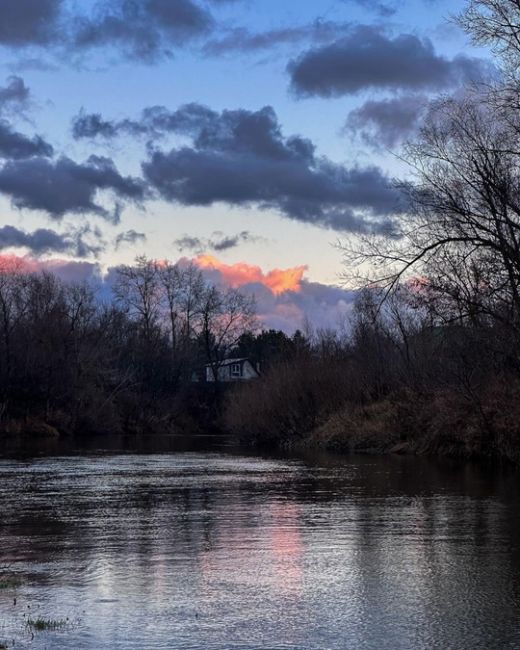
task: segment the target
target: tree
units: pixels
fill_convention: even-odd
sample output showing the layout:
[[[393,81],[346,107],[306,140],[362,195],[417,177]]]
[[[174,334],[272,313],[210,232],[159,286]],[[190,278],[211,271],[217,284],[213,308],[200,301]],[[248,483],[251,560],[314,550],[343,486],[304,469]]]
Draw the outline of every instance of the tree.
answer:
[[[258,334],[251,332],[247,332],[239,338],[236,348],[233,352],[233,356],[250,358],[255,363],[259,363],[263,372],[273,363],[278,361],[291,359],[295,352],[295,346],[291,338],[282,331],[270,329],[271,330],[263,330]]]
[[[12,338],[13,334],[26,312],[28,304],[27,281],[18,264],[13,267],[12,265],[0,267],[0,312],[1,352],[0,374],[2,387],[2,396],[3,410],[10,396],[13,359]]]
[[[144,339],[150,343],[156,330],[161,311],[162,292],[161,294],[157,262],[144,256],[138,256],[135,261],[135,266],[125,265],[118,267],[116,280],[114,284],[113,291],[117,301],[124,307],[127,312],[140,326]]]
[[[520,52],[520,3],[516,0],[470,0],[465,9],[458,18],[459,23],[472,37],[474,42],[479,45],[490,45],[506,65],[509,72],[516,76],[519,70]]]
[[[208,286],[205,291],[201,302],[200,323],[200,337],[205,355],[206,363],[210,366],[215,383],[218,383],[219,369],[231,350],[235,348],[240,338],[244,333],[255,330],[257,326],[255,301],[253,297],[247,296],[232,288],[221,290],[214,286]]]
[[[520,134],[475,93],[470,93],[463,99],[443,99],[434,104],[416,142],[407,147],[406,154],[414,173],[414,181],[403,186],[403,192],[407,195],[409,209],[399,223],[398,237],[366,237],[344,247],[346,261],[354,267],[369,263],[375,272],[367,278],[367,284],[374,282],[386,289],[385,297],[401,282],[411,278],[422,278],[429,288],[430,295],[436,295],[439,315],[446,323],[454,320],[477,323],[492,321],[509,325],[520,335],[520,155]]]
[[[171,344],[172,372],[176,381],[182,376],[187,377],[190,373],[190,359],[193,355],[193,332],[194,322],[201,309],[201,303],[204,292],[204,281],[200,270],[192,263],[187,265],[173,264],[165,262],[158,266],[158,276],[166,311],[166,320],[168,324]]]

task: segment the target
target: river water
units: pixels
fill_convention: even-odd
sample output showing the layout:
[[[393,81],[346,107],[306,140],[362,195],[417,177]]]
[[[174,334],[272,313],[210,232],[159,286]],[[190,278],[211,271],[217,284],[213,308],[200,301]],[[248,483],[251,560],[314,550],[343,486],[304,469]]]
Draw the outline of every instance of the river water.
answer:
[[[460,650],[520,648],[520,480],[512,471],[402,457],[259,457],[227,448],[203,452],[135,453],[99,452],[0,460],[0,642],[16,648],[153,650],[157,649],[321,649],[449,649]],[[41,618],[64,623],[54,630],[34,630],[26,621]]]

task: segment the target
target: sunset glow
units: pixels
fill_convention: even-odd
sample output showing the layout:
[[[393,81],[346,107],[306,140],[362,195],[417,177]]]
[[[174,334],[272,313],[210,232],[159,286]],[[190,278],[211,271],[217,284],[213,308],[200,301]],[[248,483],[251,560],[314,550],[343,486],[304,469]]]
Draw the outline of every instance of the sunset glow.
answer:
[[[247,284],[256,283],[261,284],[267,288],[276,296],[288,291],[297,292],[301,291],[301,283],[307,267],[304,265],[286,269],[273,269],[265,274],[260,267],[241,262],[230,265],[219,261],[216,257],[209,255],[201,255],[193,259],[198,268],[218,271],[221,275],[224,282],[230,286],[235,287],[239,287]]]
[[[13,254],[0,254],[0,273],[28,273],[38,271],[39,267],[37,262],[31,258],[18,256]]]

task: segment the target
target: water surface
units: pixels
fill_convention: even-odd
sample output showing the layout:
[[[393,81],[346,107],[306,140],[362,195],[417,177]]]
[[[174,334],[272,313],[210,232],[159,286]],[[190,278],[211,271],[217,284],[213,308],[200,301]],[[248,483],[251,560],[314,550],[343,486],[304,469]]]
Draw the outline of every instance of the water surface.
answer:
[[[407,458],[338,457],[270,458],[222,450],[213,452],[111,453],[0,460],[0,568],[22,584],[0,589],[0,642],[15,642],[17,648],[82,649],[302,649],[485,649],[520,648],[520,528],[518,475],[511,472]],[[40,617],[65,621],[63,629],[33,633],[25,621]]]

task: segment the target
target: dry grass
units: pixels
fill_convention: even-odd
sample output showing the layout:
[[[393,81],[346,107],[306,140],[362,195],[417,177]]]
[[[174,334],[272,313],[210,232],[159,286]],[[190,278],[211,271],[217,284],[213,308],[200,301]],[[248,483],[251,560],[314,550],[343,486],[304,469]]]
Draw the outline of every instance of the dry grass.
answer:
[[[310,441],[324,447],[352,451],[360,451],[383,452],[389,450],[401,441],[398,423],[398,409],[396,404],[389,400],[378,401],[363,407],[353,404],[348,404],[339,411],[331,415],[324,424],[311,433]]]
[[[246,440],[257,443],[264,443],[301,438],[324,422],[331,414],[338,411],[349,397],[350,387],[343,363],[310,358],[304,358],[295,363],[280,363],[260,380],[243,385],[229,395],[224,417],[224,425],[226,429]]]

